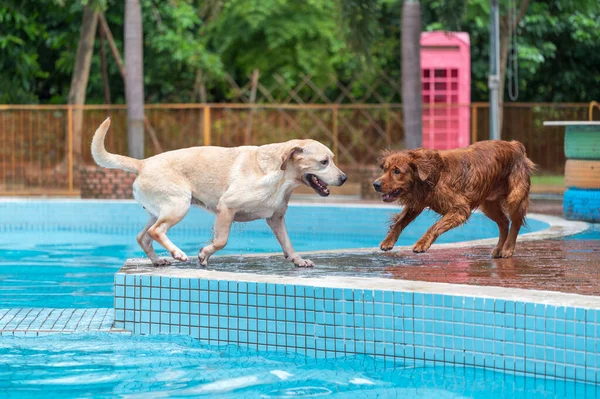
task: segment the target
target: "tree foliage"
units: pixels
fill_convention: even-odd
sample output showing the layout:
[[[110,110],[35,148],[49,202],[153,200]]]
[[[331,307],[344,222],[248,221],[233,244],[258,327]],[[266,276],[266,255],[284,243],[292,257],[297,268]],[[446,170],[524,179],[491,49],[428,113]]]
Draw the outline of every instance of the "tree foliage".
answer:
[[[527,11],[517,31],[519,66],[519,101],[550,102],[554,101],[573,102],[588,101],[600,98],[600,74],[598,70],[600,63],[600,3],[596,0],[560,0],[549,2],[531,0]],[[472,80],[472,97],[474,101],[488,100],[487,76],[489,69],[489,36],[490,0],[471,0],[461,12],[456,28],[469,33],[471,38]],[[444,7],[458,0],[431,0],[424,3],[425,8],[431,13],[427,15],[426,30],[436,30],[445,29],[444,20]],[[507,16],[509,0],[500,0],[501,14]]]
[[[359,90],[360,83],[373,83],[382,72],[396,80],[400,80],[400,26],[401,0],[209,0],[141,0],[144,31],[144,78],[146,102],[194,102],[194,87],[199,71],[203,73],[211,101],[225,101],[233,95],[224,78],[226,72],[243,84],[256,67],[260,70],[261,82],[267,86],[277,73],[291,87],[295,87],[304,74],[311,75],[314,81],[325,86],[333,75],[346,84],[358,80],[352,90]],[[595,0],[557,0],[552,2],[532,0],[519,28],[519,75],[520,101],[587,101],[600,98],[600,4]],[[65,103],[76,51],[83,7],[81,1],[47,0],[5,0],[0,5],[0,103]],[[462,30],[470,33],[472,49],[472,101],[486,101],[489,40],[489,0],[421,0],[423,30]],[[108,0],[97,3],[103,9],[118,46],[123,52],[124,1]],[[87,96],[88,102],[103,102],[103,91],[99,52],[95,52],[92,64]],[[108,69],[113,102],[124,102],[123,83],[116,64],[109,58]],[[502,13],[506,13],[507,0],[500,0]],[[390,88],[382,85],[377,89],[384,91]]]

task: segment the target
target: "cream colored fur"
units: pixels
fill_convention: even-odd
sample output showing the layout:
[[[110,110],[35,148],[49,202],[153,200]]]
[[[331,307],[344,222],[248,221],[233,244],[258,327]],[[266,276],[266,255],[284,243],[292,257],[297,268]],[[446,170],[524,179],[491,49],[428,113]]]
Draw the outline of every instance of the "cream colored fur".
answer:
[[[286,142],[261,146],[246,146],[230,148],[216,147],[194,147],[166,152],[143,160],[139,160],[107,152],[104,146],[104,139],[110,125],[110,117],[100,125],[95,133],[91,147],[93,158],[99,166],[121,169],[138,174],[133,186],[134,197],[150,214],[150,221],[137,237],[139,244],[155,265],[170,264],[169,260],[159,258],[152,247],[152,240],[156,241],[169,251],[174,259],[186,262],[187,256],[169,240],[166,234],[168,229],[183,219],[192,204],[197,204],[216,214],[214,229],[215,235],[211,244],[200,250],[198,256],[201,265],[206,266],[210,256],[226,245],[231,225],[234,221],[244,222],[259,219],[266,219],[282,247],[285,256],[297,266],[305,267],[314,265],[312,261],[303,259],[293,250],[284,222],[284,217],[292,191],[302,184],[310,186],[311,175],[316,176],[322,184],[338,186],[345,182],[347,176],[333,163],[333,154],[325,145],[313,140],[291,140]],[[313,186],[314,190],[324,196],[330,194],[327,189],[323,190]]]

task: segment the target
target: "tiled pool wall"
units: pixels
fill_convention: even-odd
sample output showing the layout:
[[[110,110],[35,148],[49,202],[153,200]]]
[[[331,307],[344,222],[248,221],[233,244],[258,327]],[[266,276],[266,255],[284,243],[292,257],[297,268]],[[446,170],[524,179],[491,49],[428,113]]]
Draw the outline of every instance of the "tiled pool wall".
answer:
[[[292,352],[319,358],[365,354],[394,361],[412,361],[441,362],[595,383],[600,382],[600,310],[558,306],[490,298],[369,289],[316,287],[306,285],[257,282],[141,275],[118,273],[115,277],[115,328],[128,330],[136,334],[186,334],[212,345],[234,344],[260,350],[272,350]]]

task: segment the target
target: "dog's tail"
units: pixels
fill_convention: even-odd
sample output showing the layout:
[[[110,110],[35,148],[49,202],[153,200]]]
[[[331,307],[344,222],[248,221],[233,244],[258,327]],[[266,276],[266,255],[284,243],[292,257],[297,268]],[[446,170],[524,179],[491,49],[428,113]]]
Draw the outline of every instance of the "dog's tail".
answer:
[[[519,156],[511,173],[508,178],[508,195],[506,201],[506,207],[513,221],[516,218],[521,219],[524,225],[529,201],[531,182],[531,176],[537,167],[527,156],[525,146],[521,143],[517,141],[511,141],[511,144],[517,148],[521,155]]]
[[[110,153],[105,149],[104,140],[110,125],[110,118],[107,118],[99,127],[96,131],[93,138],[91,146],[91,151],[94,161],[100,166],[112,169],[120,169],[137,174],[140,170],[143,162],[137,159]]]
[[[525,168],[530,176],[536,171],[537,167],[527,156],[526,153],[526,148],[521,142],[514,140],[510,142],[512,145],[516,147],[523,156],[525,163]]]

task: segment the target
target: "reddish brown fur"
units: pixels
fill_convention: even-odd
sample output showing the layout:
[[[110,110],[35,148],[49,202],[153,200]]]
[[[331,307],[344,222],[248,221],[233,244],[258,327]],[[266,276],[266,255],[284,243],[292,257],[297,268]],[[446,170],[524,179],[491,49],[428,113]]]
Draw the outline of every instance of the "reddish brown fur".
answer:
[[[497,223],[500,231],[498,243],[492,253],[492,257],[509,257],[513,255],[518,232],[524,222],[529,201],[530,177],[534,169],[534,164],[527,158],[524,146],[519,142],[495,140],[479,142],[465,148],[443,151],[423,149],[393,152],[385,151],[381,158],[382,176],[374,182],[375,189],[383,193],[383,198],[389,202],[396,201],[405,206],[402,212],[395,216],[387,236],[379,246],[385,251],[392,249],[403,229],[410,223],[427,207],[443,216],[435,223],[415,245],[413,251],[418,253],[426,251],[441,234],[466,222],[470,216],[472,211],[479,207],[485,215]],[[512,223],[509,231],[509,218]]]

